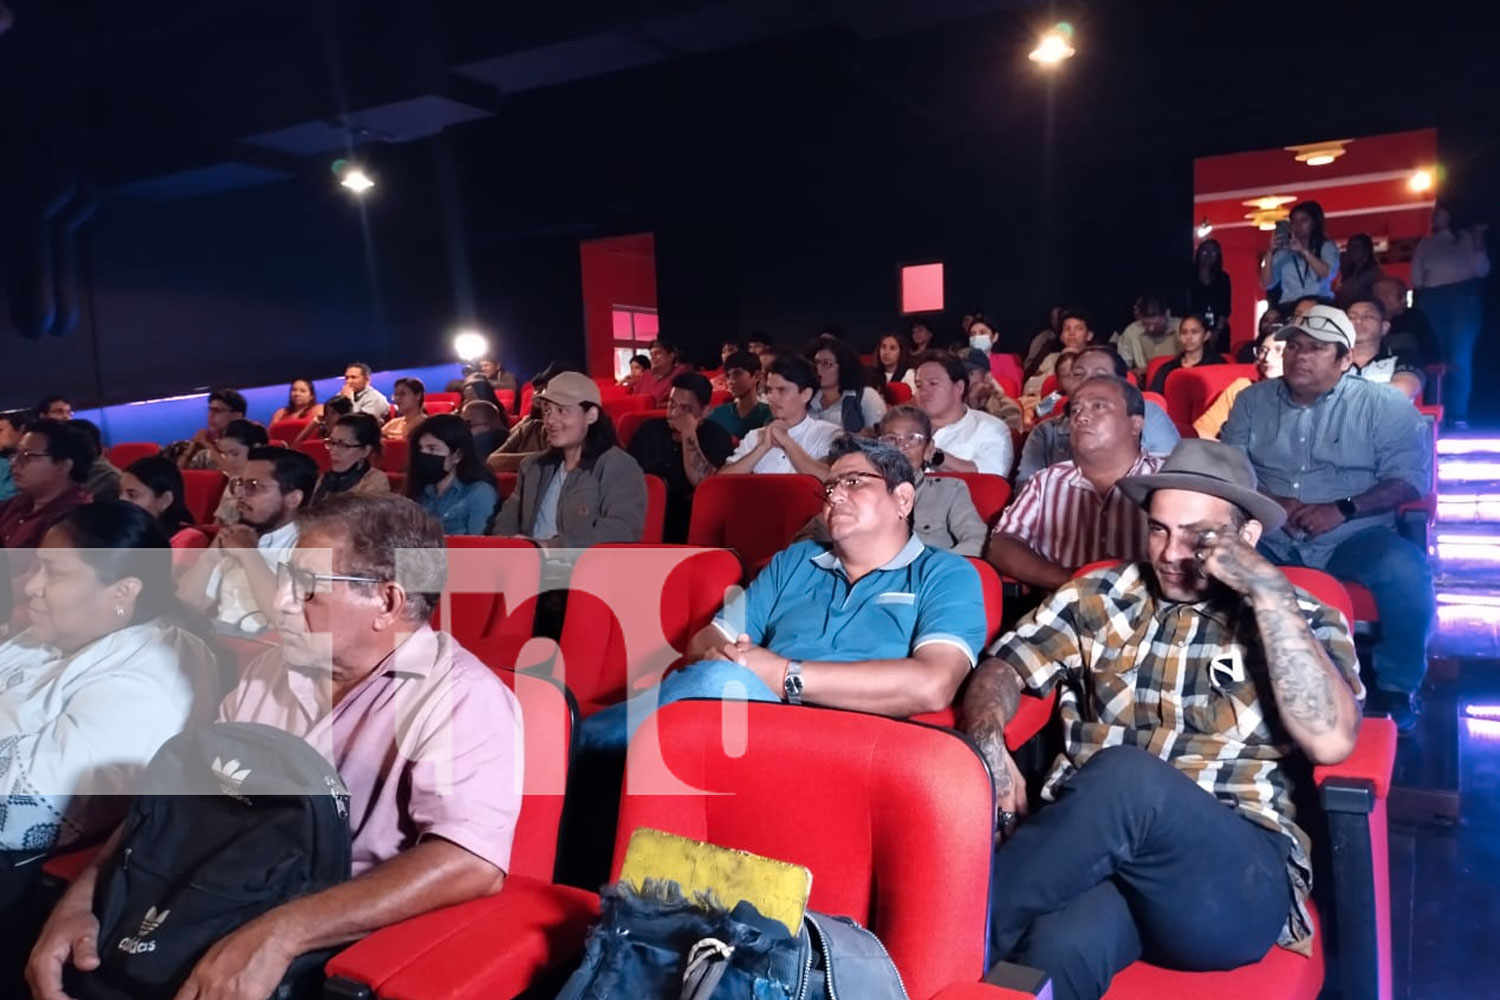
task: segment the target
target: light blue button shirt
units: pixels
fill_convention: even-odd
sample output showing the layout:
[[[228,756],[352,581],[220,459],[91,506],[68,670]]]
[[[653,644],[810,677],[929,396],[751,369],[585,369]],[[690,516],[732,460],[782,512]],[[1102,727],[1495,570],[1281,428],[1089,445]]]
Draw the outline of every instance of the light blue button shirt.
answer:
[[[530,537],[536,540],[545,540],[555,537],[558,533],[558,514],[563,487],[568,472],[559,465],[556,473],[551,476],[538,501]]]

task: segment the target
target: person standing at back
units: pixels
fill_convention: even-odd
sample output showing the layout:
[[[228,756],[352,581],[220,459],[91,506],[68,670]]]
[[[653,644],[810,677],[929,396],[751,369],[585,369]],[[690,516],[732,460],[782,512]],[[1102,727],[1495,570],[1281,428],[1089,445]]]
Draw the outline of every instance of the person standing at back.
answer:
[[[1190,289],[1189,312],[1201,317],[1210,333],[1210,350],[1229,351],[1229,330],[1228,319],[1232,305],[1232,284],[1228,274],[1224,271],[1221,245],[1216,239],[1203,239],[1195,253],[1195,264]]]
[[[1333,283],[1339,271],[1340,257],[1337,245],[1325,235],[1323,209],[1317,201],[1305,201],[1291,209],[1288,227],[1276,229],[1261,265],[1260,276],[1262,286],[1271,293],[1272,302],[1281,304],[1283,315],[1294,315],[1292,307],[1298,299],[1309,296],[1325,302],[1331,300]]]
[[[1413,283],[1417,291],[1417,304],[1428,316],[1438,337],[1447,369],[1443,399],[1448,423],[1456,430],[1466,430],[1473,375],[1473,355],[1483,318],[1480,281],[1490,273],[1491,264],[1485,244],[1486,225],[1481,223],[1455,233],[1449,208],[1440,201],[1433,210],[1431,234],[1420,240],[1412,262]]]

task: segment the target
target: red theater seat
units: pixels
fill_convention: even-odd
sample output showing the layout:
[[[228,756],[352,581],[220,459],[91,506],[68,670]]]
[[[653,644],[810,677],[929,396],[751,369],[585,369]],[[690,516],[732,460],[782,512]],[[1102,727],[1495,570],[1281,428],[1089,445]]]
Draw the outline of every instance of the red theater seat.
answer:
[[[641,546],[598,545],[582,553],[572,571],[567,608],[559,642],[564,681],[579,701],[580,711],[585,716],[624,699],[643,678],[650,681],[678,667],[693,637],[708,625],[742,575],[738,559],[729,550],[688,546]]]
[[[732,399],[732,395],[726,390],[714,389],[711,393],[711,397],[709,405],[710,410],[718,406],[728,402]]]
[[[641,542],[647,544],[660,544],[663,540],[667,498],[667,486],[663,478],[647,473],[644,477],[646,486],[647,500]]]
[[[513,493],[518,483],[519,474],[515,472],[495,473],[496,489],[502,502]]]
[[[202,470],[188,469],[182,471],[184,483],[184,502],[195,524],[208,524],[214,520],[214,514],[223,496],[228,481],[223,473],[213,470]]]
[[[312,421],[308,419],[284,419],[271,422],[267,430],[269,441],[291,444]]]
[[[961,480],[968,486],[971,499],[981,519],[988,525],[992,527],[1011,498],[1012,490],[1010,483],[1003,477],[991,474],[956,472],[940,472],[932,475]]]
[[[601,408],[617,426],[621,418],[626,414],[653,409],[655,404],[651,397],[643,395],[628,395],[611,398],[605,398],[601,404]]]
[[[160,446],[152,442],[124,442],[112,446],[106,450],[106,455],[109,462],[117,468],[123,470],[139,459],[158,455],[161,451]]]
[[[687,542],[694,546],[734,549],[746,568],[757,567],[786,546],[810,518],[821,512],[824,501],[822,484],[814,477],[797,474],[721,474],[705,479],[695,490]]]
[[[382,453],[379,464],[382,469],[388,473],[405,473],[408,467],[411,444],[409,439],[405,437],[398,438],[387,438],[382,441]]]
[[[667,410],[651,409],[644,409],[624,413],[615,419],[616,432],[620,443],[620,447],[628,449],[630,442],[641,426],[649,421],[659,419],[665,419],[667,415]]]
[[[1164,355],[1152,359],[1148,362],[1144,382],[1148,386],[1152,384],[1157,374],[1162,367],[1177,356],[1175,355]]]
[[[887,401],[892,405],[903,405],[910,402],[913,394],[911,387],[906,383],[901,381],[887,382],[886,389]]]
[[[459,410],[459,404],[444,400],[433,400],[430,393],[424,401],[423,410],[424,416],[431,416],[454,413]]]
[[[438,410],[434,409],[427,409],[426,412],[430,415],[447,412],[452,412],[462,405],[462,392],[426,392],[424,398],[424,406],[429,406],[433,404],[446,405],[445,409]]]
[[[433,628],[445,628],[458,642],[496,668],[515,669],[521,650],[533,634],[537,595],[541,580],[541,556],[535,544],[527,539],[485,536],[446,536],[445,542],[448,553],[448,584],[432,617]]]
[[[1255,379],[1258,373],[1254,365],[1226,364],[1177,369],[1168,375],[1165,384],[1166,411],[1180,431],[1191,426],[1209,407],[1228,385],[1240,378]]]
[[[976,557],[967,558],[979,574],[986,622],[986,646],[997,639],[1000,631],[1003,609],[1003,588],[1001,578],[993,566],[983,559]],[[956,704],[940,711],[913,716],[911,721],[951,728],[956,727],[958,714]]]
[[[310,438],[297,444],[295,448],[313,459],[320,473],[330,472],[331,466],[329,451],[325,441],[320,439]]]

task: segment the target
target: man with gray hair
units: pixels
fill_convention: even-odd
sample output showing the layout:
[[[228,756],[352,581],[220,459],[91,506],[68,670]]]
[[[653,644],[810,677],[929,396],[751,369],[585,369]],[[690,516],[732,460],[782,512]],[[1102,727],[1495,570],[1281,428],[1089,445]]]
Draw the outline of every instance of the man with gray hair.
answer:
[[[334,764],[349,793],[353,877],[348,882],[283,904],[227,934],[201,958],[182,989],[182,996],[270,997],[296,955],[352,942],[388,924],[499,891],[504,883],[521,796],[521,713],[513,694],[481,661],[426,623],[445,579],[442,529],[438,522],[406,497],[339,494],[300,514],[297,548],[280,568],[274,615],[284,643],[252,662],[220,708],[220,721],[269,724],[303,738]],[[27,975],[38,997],[60,998],[63,964],[97,969],[99,924],[91,909],[99,859],[112,854],[108,848],[77,878],[53,911],[33,953]]]
[[[963,558],[925,546],[913,533],[914,474],[910,461],[893,446],[847,435],[837,439],[829,456],[830,476],[824,483],[828,542],[801,541],[782,551],[693,641],[689,657],[699,662],[667,676],[660,686],[584,720],[579,729],[582,747],[602,752],[623,750],[633,730],[656,706],[689,698],[724,698],[730,690],[749,700],[807,703],[897,717],[936,711],[950,705],[985,639],[984,601],[978,574]]]

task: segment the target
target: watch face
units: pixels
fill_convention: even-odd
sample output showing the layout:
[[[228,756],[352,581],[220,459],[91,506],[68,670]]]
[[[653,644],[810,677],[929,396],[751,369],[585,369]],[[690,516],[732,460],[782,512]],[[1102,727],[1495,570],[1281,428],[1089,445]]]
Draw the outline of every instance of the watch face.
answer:
[[[796,694],[800,694],[803,688],[803,678],[799,675],[792,675],[787,677],[785,684],[786,689],[788,693]]]

